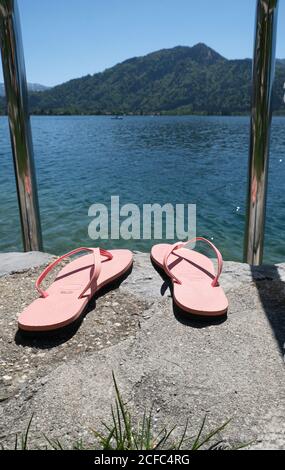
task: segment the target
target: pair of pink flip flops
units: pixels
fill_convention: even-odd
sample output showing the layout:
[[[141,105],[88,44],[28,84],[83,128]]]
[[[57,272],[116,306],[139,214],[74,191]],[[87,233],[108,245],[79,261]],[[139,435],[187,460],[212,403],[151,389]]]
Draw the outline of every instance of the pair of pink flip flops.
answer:
[[[133,261],[132,251],[122,249],[108,251],[98,248],[78,248],[62,256],[49,265],[42,273],[36,281],[36,288],[41,295],[21,313],[18,319],[18,325],[21,330],[30,331],[47,331],[59,329],[72,323],[79,318],[90,300],[100,289],[118,279],[131,268]],[[191,249],[185,248],[188,243],[162,244],[155,245],[151,252],[151,258],[172,280],[174,301],[183,310],[193,314],[205,316],[215,316],[224,315],[228,308],[228,302],[223,290],[219,285],[218,281],[222,270],[222,256],[216,247],[210,242],[203,238],[197,238],[196,241],[204,241],[212,247],[218,259],[218,267],[216,275],[211,259]],[[62,260],[83,251],[88,251],[86,255],[77,258],[61,269],[55,280],[46,291],[42,290],[41,283],[50,271]]]

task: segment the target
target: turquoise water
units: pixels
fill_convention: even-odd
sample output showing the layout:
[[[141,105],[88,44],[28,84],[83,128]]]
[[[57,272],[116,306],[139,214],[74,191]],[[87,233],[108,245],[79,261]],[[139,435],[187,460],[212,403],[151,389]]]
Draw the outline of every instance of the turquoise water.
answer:
[[[91,220],[87,213],[90,205],[96,203],[109,204],[111,195],[119,195],[121,204],[172,203],[197,204],[197,234],[213,239],[222,251],[225,259],[242,260],[247,168],[249,119],[245,117],[126,117],[122,120],[113,120],[109,117],[75,116],[71,117],[32,117],[32,125],[44,243],[44,250],[58,254],[80,245],[93,246],[94,242],[88,238],[88,226]],[[285,177],[285,118],[274,118],[273,123],[270,167],[265,250],[265,262],[280,262],[285,260],[285,241],[283,237],[285,222],[285,195],[283,188]],[[0,251],[22,250],[16,192],[7,122],[6,117],[0,117]],[[100,243],[107,247],[126,246],[136,250],[148,251],[155,241],[110,241]]]

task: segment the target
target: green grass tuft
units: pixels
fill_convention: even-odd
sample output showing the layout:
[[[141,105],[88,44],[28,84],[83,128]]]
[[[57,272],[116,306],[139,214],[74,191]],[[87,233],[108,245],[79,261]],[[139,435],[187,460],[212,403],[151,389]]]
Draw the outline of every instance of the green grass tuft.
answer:
[[[135,424],[132,416],[122,398],[114,373],[112,373],[116,396],[114,405],[111,406],[111,424],[101,423],[103,428],[102,432],[92,430],[95,439],[94,446],[86,446],[82,439],[73,444],[72,449],[77,450],[85,450],[89,449],[100,450],[157,450],[161,449],[168,450],[180,450],[182,449],[194,451],[203,449],[208,450],[236,450],[247,447],[254,442],[246,443],[241,443],[234,447],[229,446],[225,440],[221,439],[221,434],[229,424],[231,420],[228,420],[220,426],[206,434],[205,431],[206,420],[207,416],[205,416],[198,431],[195,436],[187,438],[189,426],[189,421],[188,419],[179,438],[173,436],[178,427],[175,426],[169,430],[163,428],[160,432],[155,433],[153,427],[152,407],[149,412],[144,411],[141,422]],[[26,432],[19,437],[16,434],[14,450],[28,450],[28,442],[33,418],[33,414],[27,426]],[[46,449],[55,450],[65,450],[59,439],[52,439],[45,435],[43,435],[47,443]],[[0,449],[4,450],[4,446],[0,442]]]

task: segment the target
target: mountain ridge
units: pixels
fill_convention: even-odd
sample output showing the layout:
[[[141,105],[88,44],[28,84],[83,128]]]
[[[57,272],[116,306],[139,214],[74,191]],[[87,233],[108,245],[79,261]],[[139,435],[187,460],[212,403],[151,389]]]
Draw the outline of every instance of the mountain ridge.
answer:
[[[191,47],[187,46],[181,46],[155,51],[143,56],[130,58],[101,72],[73,79],[42,92],[38,93],[30,93],[30,112],[36,114],[221,114],[243,114],[248,113],[250,108],[251,76],[252,63],[251,59],[227,59],[202,42]],[[285,62],[281,59],[276,62],[276,76],[273,94],[273,110],[282,114],[285,110],[283,99],[285,76]]]
[[[38,83],[28,83],[28,90],[31,92],[42,92],[51,88],[51,87],[46,86]],[[5,96],[5,88],[4,83],[0,83],[0,96]]]

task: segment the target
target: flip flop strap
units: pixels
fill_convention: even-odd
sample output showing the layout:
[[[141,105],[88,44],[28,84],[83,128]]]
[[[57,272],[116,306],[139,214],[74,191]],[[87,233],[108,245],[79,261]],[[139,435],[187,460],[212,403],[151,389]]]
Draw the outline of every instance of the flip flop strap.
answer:
[[[175,252],[174,251],[184,246],[183,242],[177,242],[169,247],[166,251],[163,262],[164,269],[165,271],[172,280],[176,283],[181,285],[182,283],[172,272],[169,268],[168,265],[168,259],[171,254]]]
[[[87,251],[93,253],[94,261],[94,270],[90,280],[79,296],[78,298],[81,298],[94,282],[97,281],[101,271],[101,255],[107,257],[108,261],[113,258],[112,254],[106,250],[99,248],[92,248],[80,247],[65,254],[60,257],[53,262],[45,268],[36,281],[35,286],[41,297],[45,298],[49,295],[47,291],[42,290],[40,286],[43,281],[49,272],[64,259],[73,255],[79,253],[83,251]]]
[[[208,244],[212,248],[216,255],[218,262],[218,266],[217,273],[211,284],[214,288],[218,285],[218,281],[222,271],[223,265],[223,260],[222,256],[220,252],[214,244],[208,240],[202,237],[198,237],[191,240],[184,242],[178,242],[170,246],[170,248],[166,252],[164,258],[163,264],[165,272],[172,278],[175,283],[182,284],[182,283],[171,271],[168,266],[168,259],[171,254],[176,250],[196,241],[202,241]]]

